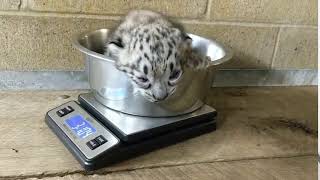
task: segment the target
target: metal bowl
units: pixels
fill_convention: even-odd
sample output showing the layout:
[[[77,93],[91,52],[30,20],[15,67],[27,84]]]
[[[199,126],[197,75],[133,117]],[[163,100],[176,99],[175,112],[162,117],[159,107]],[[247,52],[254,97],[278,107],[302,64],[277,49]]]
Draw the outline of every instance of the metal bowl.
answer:
[[[155,103],[150,102],[138,93],[134,93],[132,84],[126,74],[116,69],[114,65],[114,60],[103,55],[105,42],[106,42],[109,30],[107,29],[101,29],[95,31],[81,34],[75,37],[72,44],[85,55],[86,65],[86,70],[91,88],[97,101],[109,108],[114,110],[133,115],[152,117],[167,117],[180,115],[193,112],[202,106],[207,94],[207,92],[210,88],[215,70],[216,65],[223,63],[231,59],[232,55],[231,50],[215,41],[206,39],[192,34],[188,34],[193,39],[192,43],[193,49],[198,52],[211,58],[211,62],[208,68],[200,71],[196,71],[189,68],[184,69],[184,74],[174,94],[165,100]]]

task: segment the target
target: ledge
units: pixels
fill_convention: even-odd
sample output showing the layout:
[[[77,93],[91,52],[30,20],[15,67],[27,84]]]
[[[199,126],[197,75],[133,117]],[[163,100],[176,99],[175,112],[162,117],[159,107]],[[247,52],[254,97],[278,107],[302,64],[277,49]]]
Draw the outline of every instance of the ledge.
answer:
[[[229,87],[252,86],[303,86],[318,85],[317,70],[308,69],[300,70],[271,70],[227,69],[225,70],[221,70],[216,73],[212,86],[215,87]],[[89,89],[89,86],[86,75],[84,71],[0,71],[0,90],[70,90]]]

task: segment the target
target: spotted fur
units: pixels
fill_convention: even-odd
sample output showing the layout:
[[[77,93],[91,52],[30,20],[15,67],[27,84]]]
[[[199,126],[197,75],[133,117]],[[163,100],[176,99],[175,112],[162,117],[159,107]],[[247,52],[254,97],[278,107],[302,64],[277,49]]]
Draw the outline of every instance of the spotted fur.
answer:
[[[116,61],[116,67],[127,74],[131,78],[134,85],[139,92],[149,100],[153,102],[163,100],[170,96],[175,90],[183,74],[183,65],[196,67],[200,67],[201,58],[194,55],[192,55],[191,42],[192,40],[185,33],[182,28],[171,22],[165,17],[157,13],[143,10],[139,10],[137,11],[131,11],[116,28],[112,31],[106,44],[105,55],[113,57]]]

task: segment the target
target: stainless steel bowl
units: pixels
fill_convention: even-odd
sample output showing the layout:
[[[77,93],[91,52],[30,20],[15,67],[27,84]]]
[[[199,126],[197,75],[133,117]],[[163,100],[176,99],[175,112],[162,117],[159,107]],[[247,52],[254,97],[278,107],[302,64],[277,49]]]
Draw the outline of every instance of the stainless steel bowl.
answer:
[[[191,34],[188,35],[193,39],[192,45],[194,50],[211,58],[211,63],[207,69],[199,71],[187,68],[184,70],[184,74],[174,94],[165,100],[158,103],[151,103],[138,93],[134,93],[130,79],[126,75],[126,74],[116,69],[114,65],[114,60],[103,55],[104,47],[108,34],[108,29],[101,29],[95,31],[81,34],[75,37],[72,44],[85,55],[86,65],[86,71],[88,75],[89,83],[96,99],[98,101],[107,107],[124,113],[140,116],[157,117],[167,117],[180,115],[193,112],[202,106],[212,82],[216,66],[231,59],[232,53],[230,49],[221,45],[217,42],[210,40]]]

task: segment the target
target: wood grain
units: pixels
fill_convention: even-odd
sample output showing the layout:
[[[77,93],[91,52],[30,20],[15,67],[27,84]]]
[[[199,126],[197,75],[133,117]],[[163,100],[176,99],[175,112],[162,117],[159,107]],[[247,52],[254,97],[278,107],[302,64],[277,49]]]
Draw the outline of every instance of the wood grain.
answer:
[[[77,174],[58,177],[44,178],[44,180],[87,180],[91,179],[100,180],[134,180],[138,179],[151,180],[164,180],[162,179],[171,180],[212,180],[217,179],[234,180],[260,180],[281,179],[285,180],[288,179],[293,180],[316,179],[317,175],[317,169],[315,165],[316,161],[316,157],[301,157],[297,158],[292,158],[270,159],[258,160],[226,162],[206,163],[168,167],[162,167],[147,169],[141,169],[130,171],[120,172],[116,172],[108,174],[89,175]],[[27,180],[36,180],[32,178]]]
[[[317,116],[316,87],[292,87],[288,88],[217,88],[211,91],[207,102],[218,110],[218,127],[217,131],[162,149],[153,152],[133,159],[122,162],[96,172],[103,173],[164,166],[184,165],[198,163],[277,157],[286,157],[317,154]],[[82,173],[84,171],[44,122],[45,113],[50,109],[64,102],[76,99],[80,92],[70,91],[40,91],[38,92],[0,92],[0,128],[1,132],[0,137],[0,177],[5,178],[43,176],[53,176],[57,174]],[[71,97],[67,99],[58,98],[66,94]]]

